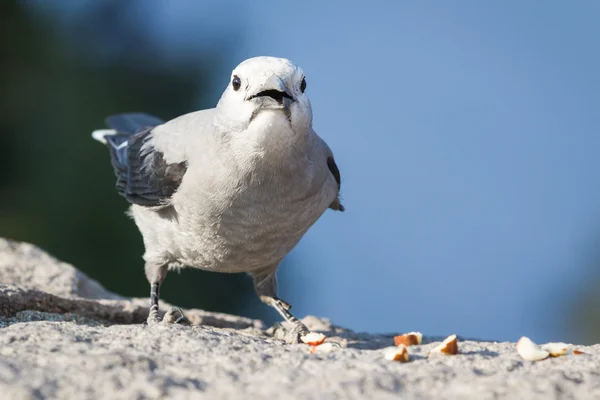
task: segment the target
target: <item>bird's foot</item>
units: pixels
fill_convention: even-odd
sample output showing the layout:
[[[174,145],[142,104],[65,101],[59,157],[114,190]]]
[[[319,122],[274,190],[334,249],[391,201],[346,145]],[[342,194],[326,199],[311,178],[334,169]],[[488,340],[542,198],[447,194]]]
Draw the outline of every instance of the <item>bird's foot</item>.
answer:
[[[187,326],[191,325],[191,323],[185,316],[183,312],[180,308],[176,307],[172,307],[169,311],[165,313],[164,317],[161,319],[158,312],[151,312],[147,319],[142,325],[149,325],[149,326],[161,324],[177,324]]]
[[[176,307],[172,307],[163,317],[162,323],[173,324],[178,324],[182,325],[187,326],[191,325],[191,323],[185,316],[183,312],[180,308]]]
[[[304,324],[299,321],[292,322],[285,322],[281,324],[275,324],[273,332],[273,337],[277,339],[282,340],[290,344],[296,344],[301,343],[301,338],[310,332]]]
[[[159,315],[158,312],[155,312],[151,311],[147,319],[143,323],[143,325],[152,326],[162,323]]]

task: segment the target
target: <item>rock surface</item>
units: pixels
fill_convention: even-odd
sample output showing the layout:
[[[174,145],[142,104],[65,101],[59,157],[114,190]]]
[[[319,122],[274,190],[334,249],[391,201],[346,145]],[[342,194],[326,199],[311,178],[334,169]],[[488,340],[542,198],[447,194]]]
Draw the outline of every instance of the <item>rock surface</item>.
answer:
[[[426,358],[427,354],[442,338],[424,337],[424,345],[409,347],[413,362],[401,363],[384,360],[386,348],[393,345],[392,335],[359,334],[333,325],[326,320],[313,317],[303,319],[310,329],[323,331],[336,345],[331,352],[310,354],[308,345],[288,345],[272,337],[272,329],[266,331],[260,321],[228,315],[194,310],[184,311],[194,325],[190,327],[175,325],[141,326],[147,314],[146,299],[128,299],[106,291],[102,286],[68,264],[62,263],[33,246],[0,239],[0,398],[13,399],[59,398],[64,399],[127,399],[178,398],[237,399],[241,398],[274,399],[400,398],[415,399],[544,399],[555,398],[588,399],[600,398],[600,346],[572,346],[586,353],[534,362],[523,361],[516,353],[514,343],[499,343],[465,340],[459,342],[460,355]]]

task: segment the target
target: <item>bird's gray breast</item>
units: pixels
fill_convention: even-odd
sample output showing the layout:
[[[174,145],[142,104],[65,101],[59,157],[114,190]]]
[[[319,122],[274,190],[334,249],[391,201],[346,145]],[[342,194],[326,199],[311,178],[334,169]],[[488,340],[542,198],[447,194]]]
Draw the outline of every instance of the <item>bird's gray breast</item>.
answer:
[[[252,173],[228,187],[208,191],[202,200],[205,204],[199,208],[189,204],[180,208],[180,223],[187,226],[188,243],[183,244],[184,263],[203,269],[212,269],[224,272],[246,272],[277,263],[292,249],[315,221],[322,215],[336,195],[335,189],[317,175],[303,171],[290,176],[283,173],[271,172],[267,174]]]
[[[222,216],[219,233],[227,243],[233,258],[237,262],[244,261],[250,265],[261,266],[281,259],[293,248],[307,230],[327,208],[327,204],[319,198],[323,197],[320,191],[296,197],[288,196],[275,189],[263,190],[251,188],[246,195],[240,196]]]

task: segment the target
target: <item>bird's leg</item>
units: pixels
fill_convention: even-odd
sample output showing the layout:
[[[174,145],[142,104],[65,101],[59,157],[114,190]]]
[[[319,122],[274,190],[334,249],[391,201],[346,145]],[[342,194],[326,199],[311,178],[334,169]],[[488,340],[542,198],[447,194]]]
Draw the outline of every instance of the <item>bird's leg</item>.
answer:
[[[174,307],[166,313],[161,322],[159,311],[159,299],[160,287],[165,278],[168,271],[168,264],[151,263],[147,261],[145,268],[146,276],[151,286],[150,301],[150,311],[146,323],[150,325],[160,323],[160,322],[190,325],[189,320],[184,315],[180,308]]]
[[[158,323],[160,322],[159,309],[159,297],[160,287],[166,276],[168,269],[168,264],[162,264],[158,263],[146,262],[145,267],[145,272],[147,279],[151,286],[150,299],[150,309],[147,321],[149,325]]]
[[[306,326],[290,313],[291,305],[277,297],[277,279],[275,270],[269,269],[267,273],[251,273],[254,281],[254,286],[257,294],[262,302],[274,308],[288,323],[292,325],[292,329],[286,332],[282,338],[289,343],[300,343],[300,337],[310,332]]]
[[[150,304],[150,308],[149,315],[147,319],[147,324],[151,324],[160,322],[159,311],[159,294],[160,282],[151,282]]]
[[[147,319],[147,324],[151,325],[156,324],[161,322],[159,311],[159,297],[160,287],[166,276],[168,269],[168,264],[164,264],[147,262],[145,266],[145,270],[146,276],[151,286],[150,301],[150,308],[149,315]],[[173,307],[170,311],[166,313],[162,322],[171,323],[175,323],[189,325],[190,323],[179,308]]]

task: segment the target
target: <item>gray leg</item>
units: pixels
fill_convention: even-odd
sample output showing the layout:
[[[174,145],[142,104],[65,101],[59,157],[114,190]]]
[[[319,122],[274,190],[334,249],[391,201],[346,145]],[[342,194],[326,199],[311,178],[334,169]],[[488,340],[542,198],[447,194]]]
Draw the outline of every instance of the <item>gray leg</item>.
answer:
[[[305,325],[296,318],[290,313],[291,305],[277,297],[277,286],[276,270],[268,270],[268,272],[262,273],[250,273],[254,281],[254,286],[257,294],[262,302],[274,308],[288,323],[292,325],[292,329],[284,335],[283,339],[291,343],[300,343],[300,337],[310,332]]]
[[[159,315],[159,297],[160,287],[165,278],[168,271],[168,264],[160,264],[146,262],[145,269],[146,276],[151,286],[150,301],[150,309],[147,324],[154,324],[162,322]],[[179,308],[173,306],[172,309],[165,314],[163,322],[189,325],[190,323]]]
[[[148,318],[147,323],[155,323],[160,322],[159,313],[159,291],[160,283],[156,282],[151,283],[150,304],[150,309]]]
[[[147,262],[145,266],[145,271],[147,279],[151,286],[150,301],[150,310],[147,322],[149,324],[154,324],[160,322],[159,311],[159,295],[160,287],[166,276],[168,269],[168,264],[159,264]]]

